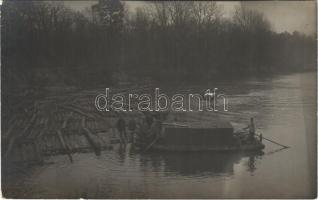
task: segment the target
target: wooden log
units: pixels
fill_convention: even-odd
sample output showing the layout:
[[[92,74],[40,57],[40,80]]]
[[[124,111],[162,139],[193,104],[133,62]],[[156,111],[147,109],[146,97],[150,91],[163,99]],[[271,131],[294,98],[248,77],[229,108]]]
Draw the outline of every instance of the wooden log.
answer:
[[[16,140],[19,138],[21,138],[25,135],[27,130],[31,127],[36,118],[36,115],[35,112],[28,123],[27,122],[24,128],[21,133],[15,136],[11,137],[9,141],[8,146],[4,155],[4,158],[7,159],[11,152]]]
[[[48,140],[48,136],[45,136],[45,138],[44,136],[42,140],[44,143],[45,150],[43,151],[47,152],[51,149],[50,148]]]
[[[64,139],[61,131],[59,130],[56,131],[61,144],[62,144],[62,146],[65,151],[65,152],[68,156],[71,162],[73,162],[73,161],[70,148],[69,147],[66,143]]]
[[[72,112],[70,115],[66,116],[64,121],[63,122],[61,129],[56,131],[61,145],[65,152],[68,156],[71,162],[73,162],[73,159],[71,153],[71,149],[68,143],[66,142],[62,132],[67,126],[67,123],[71,116],[72,116]]]
[[[165,122],[161,124],[163,125],[167,125],[176,126],[185,127],[189,127],[189,125],[184,124],[186,125],[182,124],[174,123],[169,123]]]
[[[36,137],[39,139],[43,136],[43,134],[47,132],[48,128],[48,123],[49,119],[47,118],[45,119],[44,120],[44,127],[39,133]]]
[[[32,126],[36,119],[37,118],[36,113],[33,113],[33,114],[30,120],[26,125],[23,130],[20,136],[18,137],[23,137],[27,132],[28,129]]]
[[[70,110],[83,116],[85,116],[85,117],[94,119],[95,118],[91,115],[84,112],[78,108],[77,108],[73,106],[67,105],[64,105],[59,107],[62,107],[64,109]]]
[[[12,131],[15,127],[17,125],[17,121],[14,121],[3,135],[3,138],[1,139],[6,140],[9,136],[10,138],[10,135]]]
[[[21,144],[20,147],[20,149],[19,149],[21,153],[21,158],[22,162],[25,162],[26,158],[25,160],[26,154],[24,150],[24,148],[25,144]]]
[[[48,139],[48,141],[49,151],[53,151],[55,148],[56,145],[57,147],[56,142],[57,138],[58,139],[56,135],[56,132],[55,134],[50,136]]]
[[[88,141],[87,140],[85,135],[79,135],[81,136],[77,137],[79,146],[81,147],[79,148],[86,148],[90,147],[90,145]]]
[[[101,145],[99,140],[98,137],[97,137],[90,131],[91,130],[85,127],[83,127],[84,132],[83,132],[86,137],[88,141],[92,147],[96,155],[100,155],[101,153],[101,146],[103,145]]]
[[[70,140],[68,141],[70,141],[72,150],[75,151],[80,148],[77,142],[77,137],[79,136],[75,135],[68,135],[70,136]]]
[[[82,117],[81,123],[82,127],[86,127],[86,118],[84,117]]]
[[[73,114],[72,111],[70,114],[66,116],[64,122],[63,120],[62,129],[65,129],[67,126],[67,124],[69,120]]]

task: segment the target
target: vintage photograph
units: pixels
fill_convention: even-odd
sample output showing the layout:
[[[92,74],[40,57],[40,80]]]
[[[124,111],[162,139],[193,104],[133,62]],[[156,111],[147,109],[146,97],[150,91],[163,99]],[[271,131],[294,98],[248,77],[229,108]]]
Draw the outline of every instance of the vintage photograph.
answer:
[[[80,199],[221,199],[225,198],[246,199],[317,198],[317,20],[316,1],[167,1],[75,0],[2,0],[1,9],[1,190],[2,198],[35,199]]]

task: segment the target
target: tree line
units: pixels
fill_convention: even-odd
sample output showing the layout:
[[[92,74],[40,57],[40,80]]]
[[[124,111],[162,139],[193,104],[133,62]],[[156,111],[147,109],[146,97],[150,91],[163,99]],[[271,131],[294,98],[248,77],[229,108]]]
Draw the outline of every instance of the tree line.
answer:
[[[72,85],[84,87],[115,83],[119,80],[124,80],[128,77],[138,80],[148,78],[156,80],[183,80],[192,81],[209,80],[215,78],[226,78],[306,71],[316,69],[316,48],[315,37],[302,34],[298,32],[290,33],[277,33],[273,31],[270,23],[261,12],[238,6],[231,18],[222,16],[222,9],[214,2],[169,1],[148,3],[143,7],[138,7],[135,12],[129,11],[125,3],[117,0],[99,0],[96,4],[83,11],[76,11],[65,6],[60,2],[36,1],[22,1],[8,0],[3,2],[1,10],[2,32],[2,72],[3,86],[30,85]]]

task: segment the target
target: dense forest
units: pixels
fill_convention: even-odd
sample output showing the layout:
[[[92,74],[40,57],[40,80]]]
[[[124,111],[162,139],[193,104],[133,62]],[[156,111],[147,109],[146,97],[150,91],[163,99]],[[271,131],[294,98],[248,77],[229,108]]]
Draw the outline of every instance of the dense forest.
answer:
[[[237,7],[232,18],[223,17],[221,8],[214,2],[193,2],[189,1],[163,2],[154,2],[144,7],[137,8],[135,12],[131,12],[126,8],[125,3],[117,0],[100,0],[93,6],[81,12],[65,7],[62,2],[42,1],[3,1],[1,13],[2,27],[2,85],[4,89],[22,85],[37,86],[69,86],[90,87],[103,84],[110,84],[130,78],[135,80],[149,78],[155,80],[182,80],[193,81],[213,79],[219,77],[225,78],[296,72],[316,69],[316,45],[314,36],[308,36],[297,32],[291,33],[277,33],[272,30],[271,25],[262,13],[242,7]]]

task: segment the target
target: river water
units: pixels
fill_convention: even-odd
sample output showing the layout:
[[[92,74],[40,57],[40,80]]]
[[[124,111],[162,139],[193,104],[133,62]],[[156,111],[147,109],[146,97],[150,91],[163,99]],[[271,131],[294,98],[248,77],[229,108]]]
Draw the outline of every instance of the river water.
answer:
[[[16,172],[15,177],[4,176],[2,183],[3,192],[11,197],[46,198],[77,198],[81,197],[94,198],[245,198],[298,198],[313,197],[313,192],[315,188],[316,172],[316,77],[316,73],[302,73],[265,78],[251,79],[245,81],[221,82],[196,86],[190,88],[217,88],[229,96],[229,111],[217,113],[221,119],[230,121],[237,131],[247,124],[250,117],[254,117],[257,129],[265,137],[279,142],[291,148],[281,150],[277,145],[264,141],[265,147],[263,154],[223,153],[150,153],[141,154],[135,152],[128,146],[125,150],[116,147],[112,150],[104,151],[99,157],[92,153],[74,154],[74,162],[70,163],[67,156],[58,156],[50,157],[46,160],[47,164]],[[202,120],[206,120],[208,115],[202,115]]]

